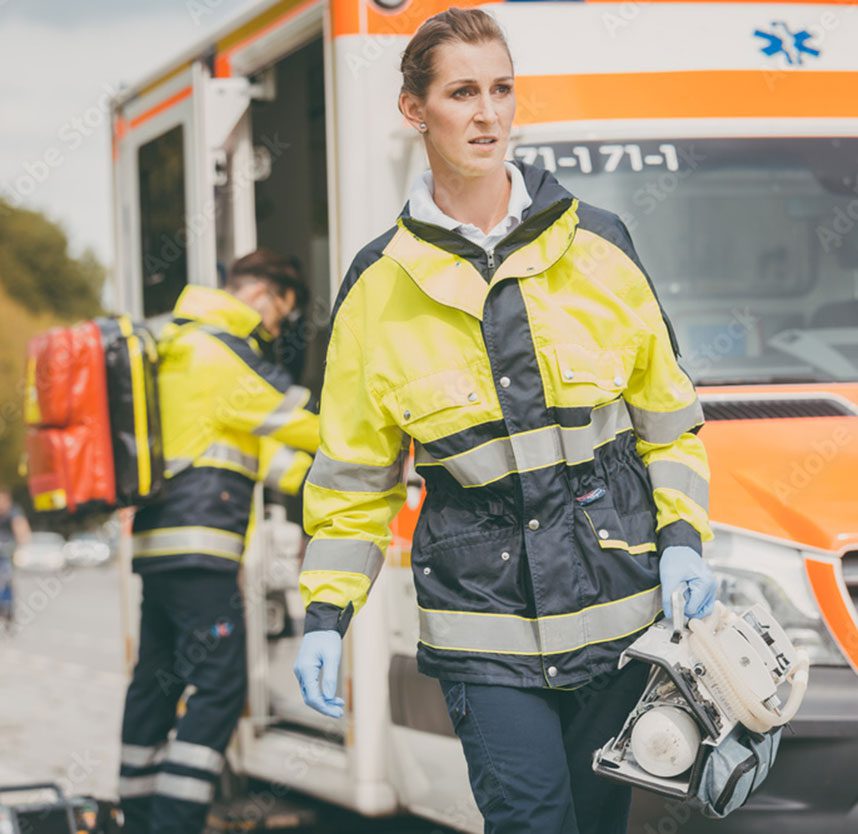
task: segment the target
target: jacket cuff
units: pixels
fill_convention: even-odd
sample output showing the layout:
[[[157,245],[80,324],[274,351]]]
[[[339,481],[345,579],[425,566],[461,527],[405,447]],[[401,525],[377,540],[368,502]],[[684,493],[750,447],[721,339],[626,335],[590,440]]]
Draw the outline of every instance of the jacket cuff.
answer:
[[[701,534],[687,521],[680,519],[663,526],[657,533],[657,550],[660,557],[666,547],[683,545],[688,546],[695,550],[698,555],[702,555],[702,547]]]
[[[349,603],[344,609],[330,603],[316,602],[311,602],[306,610],[304,625],[304,635],[314,631],[335,630],[344,638],[354,612],[353,604]]]

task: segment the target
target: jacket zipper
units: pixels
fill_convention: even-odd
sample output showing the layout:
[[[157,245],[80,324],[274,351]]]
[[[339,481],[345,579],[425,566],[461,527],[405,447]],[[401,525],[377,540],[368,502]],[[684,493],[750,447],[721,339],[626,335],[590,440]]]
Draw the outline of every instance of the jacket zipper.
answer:
[[[489,283],[496,266],[495,250],[499,245],[507,243],[525,229],[541,220],[545,216],[553,212],[561,200],[556,200],[547,206],[521,223],[496,244],[494,248],[490,250],[485,250],[487,258],[487,266],[484,275]],[[463,241],[473,243],[457,232],[448,229],[444,229],[445,232]],[[444,228],[431,223],[426,223],[423,225],[433,226],[439,229]],[[420,224],[424,221],[418,221]]]

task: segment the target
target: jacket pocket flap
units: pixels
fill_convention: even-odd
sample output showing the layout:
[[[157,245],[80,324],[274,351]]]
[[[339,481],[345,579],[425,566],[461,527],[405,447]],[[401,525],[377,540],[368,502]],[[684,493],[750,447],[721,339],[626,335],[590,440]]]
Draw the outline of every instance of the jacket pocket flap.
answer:
[[[591,348],[572,343],[559,343],[554,345],[554,356],[560,380],[565,384],[588,383],[595,384],[602,388],[614,390],[621,390],[625,388],[632,365],[632,349],[622,347],[607,349]]]
[[[401,425],[404,426],[442,410],[478,404],[482,400],[474,373],[468,368],[441,371],[411,381],[391,391],[383,398],[383,402],[396,416]]]

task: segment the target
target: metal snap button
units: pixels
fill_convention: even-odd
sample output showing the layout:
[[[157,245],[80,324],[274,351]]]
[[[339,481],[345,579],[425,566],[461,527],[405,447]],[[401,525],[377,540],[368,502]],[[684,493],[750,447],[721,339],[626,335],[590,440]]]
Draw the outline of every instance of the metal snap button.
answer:
[[[575,376],[574,372],[570,369],[566,369],[563,373],[563,378],[566,380],[572,380]]]
[[[532,519],[528,522],[528,526],[530,530],[535,530],[539,529],[540,525],[539,521],[536,519]]]
[[[406,410],[403,414],[403,418],[407,420],[411,418],[411,414],[410,410]]]
[[[429,567],[425,567],[423,570],[424,575],[429,575],[431,572],[431,568]]]
[[[598,531],[599,538],[606,539],[609,537],[609,531],[603,528]]]
[[[552,666],[547,669],[547,672],[550,677],[554,677],[557,675],[558,671],[556,667]]]
[[[501,559],[505,561],[509,560],[510,556],[509,552],[505,551],[501,553]]]
[[[622,376],[618,375],[616,375],[613,380],[615,385],[620,386],[624,383],[624,380]]]
[[[478,397],[477,393],[475,392],[470,392],[467,397],[468,401],[473,402],[477,401]]]
[[[499,381],[500,385],[504,388],[508,388],[511,382],[511,380],[506,376],[502,376]]]

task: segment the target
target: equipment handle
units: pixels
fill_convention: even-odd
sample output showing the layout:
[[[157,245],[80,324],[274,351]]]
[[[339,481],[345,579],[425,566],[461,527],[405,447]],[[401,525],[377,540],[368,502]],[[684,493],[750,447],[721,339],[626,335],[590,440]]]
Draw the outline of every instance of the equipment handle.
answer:
[[[686,620],[684,613],[685,599],[685,591],[687,584],[683,581],[672,593],[671,598],[673,629],[672,642],[678,642],[680,636],[685,626]]]

